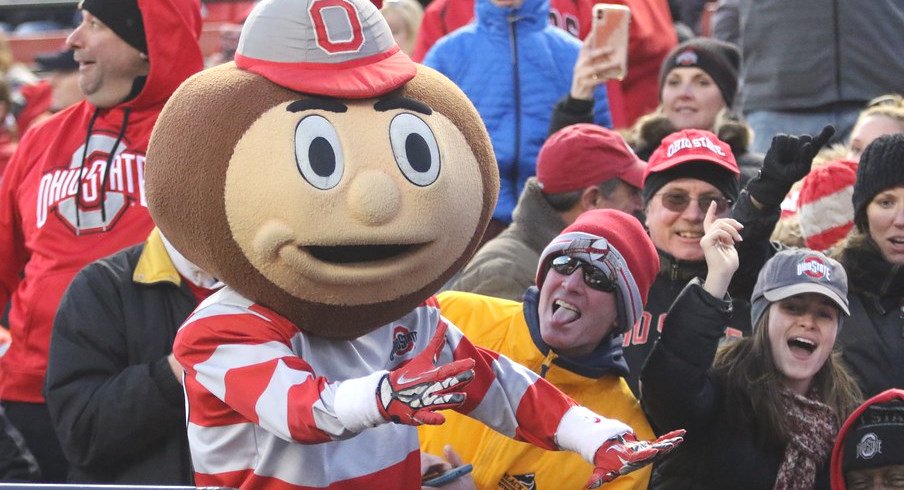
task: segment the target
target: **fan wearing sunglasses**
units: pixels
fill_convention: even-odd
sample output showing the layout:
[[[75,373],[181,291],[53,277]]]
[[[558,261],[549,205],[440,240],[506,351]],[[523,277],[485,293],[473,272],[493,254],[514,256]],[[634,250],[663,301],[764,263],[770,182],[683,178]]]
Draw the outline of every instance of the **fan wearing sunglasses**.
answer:
[[[447,291],[436,296],[444,315],[461,329],[470,340],[478,346],[498,352],[538,373],[581,404],[603,416],[620,420],[632,428],[633,434],[626,436],[646,440],[654,437],[647,419],[625,381],[628,369],[622,354],[622,333],[640,318],[651,285],[659,268],[655,247],[639,221],[631,215],[612,209],[596,209],[582,213],[544,248],[537,263],[536,286],[529,287],[522,303],[465,292]],[[581,488],[594,469],[578,456],[564,452],[546,451],[508,439],[483,425],[448,411],[445,425],[419,427],[422,452],[441,454],[448,444],[467,462],[474,463],[473,477],[477,488]],[[605,485],[607,489],[646,488],[651,474],[648,466]]]

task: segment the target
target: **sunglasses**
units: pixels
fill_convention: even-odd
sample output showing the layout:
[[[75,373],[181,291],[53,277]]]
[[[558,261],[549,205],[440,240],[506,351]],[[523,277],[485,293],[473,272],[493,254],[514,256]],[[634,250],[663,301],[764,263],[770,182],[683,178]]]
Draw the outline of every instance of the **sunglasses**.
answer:
[[[679,213],[685,211],[689,206],[692,199],[688,193],[680,192],[669,192],[660,194],[662,205],[668,210]],[[706,212],[712,202],[716,202],[716,214],[722,214],[729,210],[734,201],[721,196],[701,196],[695,199],[703,212]]]
[[[586,285],[591,288],[599,291],[608,292],[612,292],[616,290],[616,283],[602,270],[585,261],[566,255],[562,255],[557,257],[551,261],[551,268],[563,276],[569,276],[579,267],[582,269],[583,279]]]

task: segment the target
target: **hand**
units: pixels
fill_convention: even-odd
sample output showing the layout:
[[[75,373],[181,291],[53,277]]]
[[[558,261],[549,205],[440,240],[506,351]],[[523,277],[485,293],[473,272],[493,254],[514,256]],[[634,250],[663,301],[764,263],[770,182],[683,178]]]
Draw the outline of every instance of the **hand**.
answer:
[[[465,464],[461,458],[453,449],[451,445],[445,445],[444,450],[445,460],[432,454],[421,452],[421,478],[429,472],[438,472],[443,473]],[[438,488],[449,490],[476,490],[476,484],[473,479],[473,476],[469,473],[449,483]],[[430,487],[422,486],[422,490],[432,490],[438,487]]]
[[[834,126],[827,125],[817,137],[813,138],[809,135],[794,136],[779,134],[773,137],[771,145],[764,158],[764,163],[759,175],[748,184],[747,188],[751,196],[757,201],[767,207],[774,207],[780,205],[793,184],[804,177],[810,171],[813,158],[827,142],[835,132]]]
[[[742,223],[730,218],[716,219],[716,203],[712,202],[707,211],[703,221],[704,235],[700,240],[707,266],[707,274],[704,289],[713,296],[721,299],[725,294],[733,276],[739,265],[739,256],[734,244],[743,240],[739,232],[743,227]]]
[[[174,354],[170,353],[167,357],[167,359],[169,366],[177,380],[178,380],[180,384],[183,382],[183,377],[184,371],[182,367],[175,358]]]
[[[587,36],[582,45],[573,70],[572,86],[570,92],[571,99],[592,100],[594,91],[597,86],[618,75],[619,63],[613,59],[615,48],[610,46],[595,48],[591,45],[592,36]]]
[[[461,388],[474,378],[474,359],[462,359],[439,367],[435,366],[444,344],[447,325],[441,322],[434,336],[425,350],[406,364],[387,374],[380,380],[376,394],[376,400],[381,414],[386,421],[408,425],[440,425],[446,420],[437,410],[453,408],[463,404],[466,397],[465,393],[450,391],[454,388]]]
[[[594,471],[588,484],[588,488],[595,488],[620,476],[639,469],[660,459],[677,447],[683,440],[684,430],[678,430],[667,433],[654,441],[638,441],[633,433],[627,433],[608,440],[596,451],[594,458]]]

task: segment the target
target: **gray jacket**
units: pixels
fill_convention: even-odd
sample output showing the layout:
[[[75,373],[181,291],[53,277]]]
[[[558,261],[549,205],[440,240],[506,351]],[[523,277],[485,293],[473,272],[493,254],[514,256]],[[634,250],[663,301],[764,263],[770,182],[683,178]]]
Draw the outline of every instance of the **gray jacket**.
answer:
[[[900,53],[904,42],[904,0],[875,0],[863,1],[841,0],[740,0],[740,47],[742,51],[742,84],[740,102],[743,111],[812,109],[838,103],[863,103],[876,96],[891,92],[904,93],[904,56]]]
[[[513,222],[499,235],[485,244],[467,265],[449,289],[470,292],[520,301],[527,288],[534,285],[540,255],[545,246],[565,228],[566,224],[557,212],[550,207],[543,196],[535,177],[531,177],[527,181],[524,189],[513,212]]]

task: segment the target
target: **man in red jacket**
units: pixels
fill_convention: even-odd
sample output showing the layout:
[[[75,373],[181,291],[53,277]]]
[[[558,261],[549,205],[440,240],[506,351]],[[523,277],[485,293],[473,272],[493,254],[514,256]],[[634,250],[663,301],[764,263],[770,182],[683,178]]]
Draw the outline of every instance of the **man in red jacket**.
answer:
[[[0,183],[0,308],[10,302],[9,325],[13,343],[0,361],[0,398],[10,420],[19,428],[40,465],[44,482],[65,481],[68,466],[59,447],[42,393],[52,324],[61,296],[75,274],[86,264],[144,240],[153,227],[144,196],[145,153],[150,134],[162,107],[181,82],[202,68],[202,56],[198,42],[201,26],[199,0],[84,0],[81,5],[84,20],[66,39],[79,65],[79,87],[88,99],[59,112],[33,128],[24,136]]]

